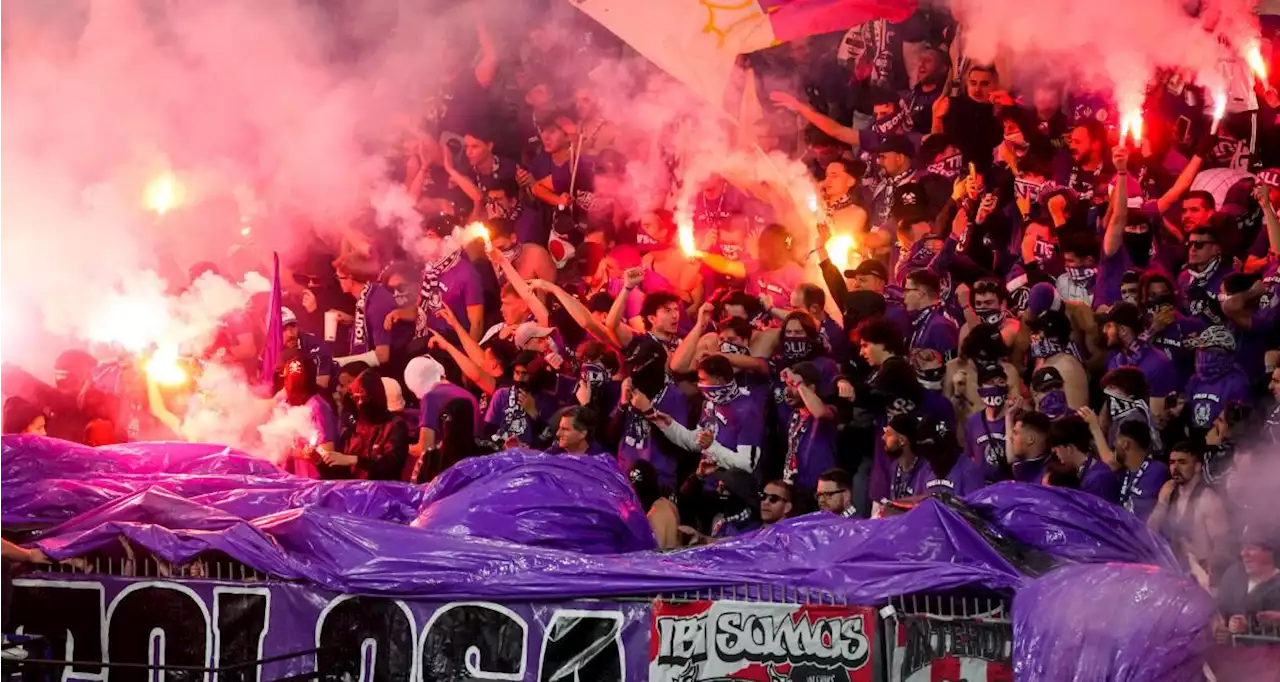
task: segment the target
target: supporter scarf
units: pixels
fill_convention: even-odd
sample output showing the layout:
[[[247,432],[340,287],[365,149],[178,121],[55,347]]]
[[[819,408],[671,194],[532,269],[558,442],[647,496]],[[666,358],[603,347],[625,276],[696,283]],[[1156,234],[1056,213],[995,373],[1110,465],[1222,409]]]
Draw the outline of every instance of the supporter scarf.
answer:
[[[958,152],[938,160],[926,167],[927,172],[944,177],[950,180],[957,178],[963,171],[963,155]]]
[[[1052,184],[1047,182],[1039,182],[1031,180],[1015,179],[1014,187],[1015,191],[1015,197],[1019,199],[1025,199],[1034,205],[1039,199],[1039,197],[1047,191],[1052,189]]]
[[[1052,260],[1057,255],[1058,246],[1054,241],[1037,237],[1033,246],[1033,256],[1036,262],[1044,264]]]
[[[921,461],[918,457],[910,468],[904,469],[895,463],[894,470],[894,475],[891,492],[892,498],[896,500],[911,497],[916,494],[915,487],[915,480]]]
[[[1148,345],[1139,340],[1135,339],[1127,348],[1118,352],[1118,357],[1121,366],[1127,366],[1138,367]]]
[[[784,482],[794,486],[796,474],[798,470],[798,449],[801,441],[812,425],[812,416],[807,409],[797,408],[793,411],[788,427],[787,454],[783,477]]]
[[[1061,342],[1050,338],[1041,333],[1034,333],[1030,335],[1030,353],[1033,358],[1038,359],[1047,359],[1059,354],[1067,352],[1065,347]]]
[[[1097,267],[1066,267],[1066,273],[1070,281],[1077,286],[1086,289],[1092,289],[1095,284],[1098,272]]]
[[[898,112],[892,115],[878,118],[871,124],[871,130],[881,137],[887,136],[901,130],[905,123],[907,115],[906,110],[900,107]]]
[[[1113,423],[1125,416],[1136,411],[1142,411],[1140,406],[1145,405],[1145,401],[1132,398],[1120,394],[1109,388],[1103,391],[1104,395],[1109,398],[1108,405],[1108,413]]]
[[[883,178],[873,189],[873,196],[877,198],[885,194],[887,200],[883,201],[875,218],[875,224],[879,225],[885,223],[889,220],[892,203],[893,192],[896,188],[909,182],[914,177],[913,170],[909,169],[895,176]]]
[[[460,262],[462,251],[454,247],[451,252],[424,267],[422,275],[419,304],[419,312],[415,326],[415,337],[420,338],[426,335],[429,324],[435,310],[439,310],[444,304],[442,296],[448,289],[440,281],[440,277]],[[451,240],[446,240],[444,244],[445,248],[453,247]]]
[[[1205,380],[1213,380],[1223,377],[1234,369],[1235,365],[1234,359],[1231,354],[1215,349],[1201,349],[1196,352],[1195,359],[1195,374]]]
[[[928,245],[929,239],[921,239],[912,244],[906,258],[898,261],[895,270],[895,279],[900,280],[914,270],[927,268],[936,254]]]
[[[598,389],[606,383],[609,377],[607,369],[601,364],[592,362],[582,363],[580,370],[580,381],[585,382],[593,391]]]
[[[525,433],[528,427],[528,421],[525,413],[518,400],[520,389],[515,386],[510,386],[505,407],[502,414],[502,422],[494,437],[494,441],[500,446],[504,445],[506,441],[512,438],[517,438]]]
[[[805,360],[813,354],[814,350],[814,344],[809,338],[783,338],[781,354],[786,360],[794,362]]]
[[[1220,265],[1221,261],[1220,257],[1214,257],[1199,273],[1187,266],[1186,271],[1189,277],[1189,282],[1190,286],[1198,288],[1205,288],[1209,281],[1213,276]]]
[[[999,386],[981,386],[976,390],[984,406],[995,409],[999,409],[1004,405],[1007,395],[1009,389]]]
[[[631,447],[639,449],[646,447],[649,442],[651,431],[651,426],[648,420],[632,410],[629,410],[629,417],[626,422],[626,432],[624,436],[624,443]],[[660,404],[671,384],[667,382],[651,401],[654,406]]]
[[[741,258],[742,246],[737,244],[719,244],[718,248],[722,256],[731,261],[739,261]]]
[[[852,189],[851,191],[827,203],[828,212],[834,212],[850,206],[854,205],[855,201]]]
[[[366,308],[369,297],[373,288],[373,283],[367,283],[362,290],[360,295],[356,302],[353,324],[353,347],[361,347],[365,344],[369,333],[366,327]]]
[[[1133,506],[1133,497],[1138,491],[1140,481],[1147,470],[1151,459],[1148,455],[1136,471],[1127,471],[1124,477],[1120,493],[1120,500],[1123,507],[1131,513],[1134,511]]]
[[[727,383],[722,385],[717,385],[699,384],[698,387],[704,398],[711,403],[719,405],[723,405],[730,402],[741,394],[741,390],[736,381],[732,380]]]
[[[911,322],[912,326],[912,333],[909,345],[914,348],[920,341],[934,313],[940,309],[940,305],[935,304],[922,309],[916,312]]]
[[[1068,404],[1063,390],[1055,390],[1047,393],[1042,396],[1039,402],[1039,411],[1052,418],[1056,418],[1068,412]]]
[[[489,220],[506,220],[514,222],[523,214],[523,206],[519,201],[515,202],[513,206],[508,207],[499,202],[486,199],[484,205],[485,211]]]
[[[749,349],[745,346],[728,341],[722,341],[719,347],[720,353],[724,355],[749,355]]]
[[[1237,348],[1235,335],[1226,327],[1222,325],[1214,325],[1206,328],[1198,335],[1195,341],[1196,347],[1203,349],[1219,349],[1226,353],[1234,353]]]

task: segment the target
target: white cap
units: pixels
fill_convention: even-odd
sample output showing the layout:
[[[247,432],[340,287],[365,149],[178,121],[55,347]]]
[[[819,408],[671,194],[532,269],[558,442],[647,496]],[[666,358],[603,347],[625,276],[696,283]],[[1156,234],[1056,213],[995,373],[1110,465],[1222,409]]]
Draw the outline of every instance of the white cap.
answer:
[[[551,328],[540,326],[533,322],[525,322],[518,326],[514,334],[514,343],[518,349],[523,349],[532,339],[544,337],[551,335],[555,330]]]
[[[444,377],[445,371],[442,365],[433,358],[426,356],[419,356],[411,359],[406,365],[404,378],[405,384],[414,395],[420,400]]]
[[[282,327],[297,323],[296,315],[288,307],[281,307],[280,310]]]
[[[400,384],[393,379],[386,377],[381,377],[381,379],[387,399],[388,411],[395,413],[402,412],[405,407],[405,402]]]

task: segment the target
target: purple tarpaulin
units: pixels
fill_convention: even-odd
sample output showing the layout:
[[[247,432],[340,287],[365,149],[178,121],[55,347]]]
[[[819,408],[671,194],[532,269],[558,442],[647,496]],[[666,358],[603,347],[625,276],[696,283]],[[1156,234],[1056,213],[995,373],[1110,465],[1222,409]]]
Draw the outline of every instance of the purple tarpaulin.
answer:
[[[305,580],[335,591],[459,598],[567,598],[652,593],[754,583],[834,591],[853,603],[879,603],[891,595],[968,588],[1010,592],[1025,584],[1028,578],[958,513],[939,501],[927,500],[905,516],[877,521],[850,520],[817,513],[711,546],[665,554],[651,552],[654,541],[627,481],[608,458],[576,458],[517,451],[465,461],[426,487],[390,482],[308,480],[289,476],[268,463],[214,447],[168,443],[92,449],[47,439],[6,436],[3,441],[3,488],[0,493],[5,523],[52,526],[41,536],[40,547],[56,558],[119,550],[118,535],[170,562],[186,562],[205,552],[220,552],[279,578]],[[1011,484],[992,487],[975,496],[975,508],[995,523],[990,531],[1036,546],[1055,556],[1087,561],[1092,557],[1159,563],[1159,543],[1136,518],[1116,516],[1087,502],[1087,495]]]

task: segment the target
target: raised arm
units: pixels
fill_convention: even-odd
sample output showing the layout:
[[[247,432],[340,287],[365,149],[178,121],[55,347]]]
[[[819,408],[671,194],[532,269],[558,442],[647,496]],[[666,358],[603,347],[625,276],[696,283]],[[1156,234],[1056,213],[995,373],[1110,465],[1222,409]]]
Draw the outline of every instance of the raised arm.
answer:
[[[1182,196],[1190,187],[1203,162],[1202,157],[1198,154],[1192,157],[1184,168],[1179,174],[1174,183],[1162,196],[1157,199],[1157,212],[1162,215],[1180,200]]]
[[[1112,449],[1108,444],[1098,416],[1091,408],[1081,407],[1076,410],[1077,414],[1088,424],[1099,457],[1113,472],[1122,469],[1122,464],[1118,459]]]
[[[538,325],[543,326],[549,326],[549,313],[542,299],[536,295],[528,283],[504,254],[498,249],[489,249],[490,260],[501,269],[517,294],[526,302]]]
[[[495,378],[490,375],[456,346],[435,332],[431,330],[431,339],[428,343],[429,347],[444,349],[450,355],[466,377],[481,388],[486,394],[492,396],[497,388]]]
[[[1103,243],[1104,256],[1114,256],[1123,246],[1123,232],[1128,219],[1127,192],[1128,167],[1129,150],[1121,144],[1113,150],[1113,161],[1117,169],[1116,186],[1112,193],[1109,211],[1110,218],[1105,233]]]
[[[452,155],[446,152],[442,154],[442,165],[449,177],[473,203],[472,216],[478,216],[483,208],[483,199],[481,191],[471,178],[456,169],[453,162]]]
[[[812,388],[800,381],[798,376],[793,374],[788,370],[783,371],[783,380],[795,388],[806,408],[818,419],[827,419],[834,418],[836,412],[820,398]]]
[[[477,10],[475,20],[476,34],[480,52],[480,57],[474,69],[474,75],[478,84],[485,88],[491,86],[498,64],[498,56],[491,36],[483,19]]]
[[[608,344],[615,349],[620,349],[621,345],[615,335],[599,323],[582,302],[554,283],[544,280],[530,280],[528,284],[532,290],[547,292],[555,296],[562,306],[577,324],[600,340]]]
[[[770,94],[770,100],[776,105],[796,113],[823,132],[838,140],[855,147],[860,147],[860,134],[858,130],[841,124],[815,110],[788,93],[773,90]]]
[[[640,286],[643,281],[644,273],[643,268],[630,268],[624,272],[624,285],[613,302],[606,319],[606,327],[616,338],[621,347],[625,348],[630,345],[635,332],[623,321],[630,293],[634,289]]]
[[[697,347],[702,338],[714,307],[711,303],[707,302],[699,307],[694,325],[688,334],[682,339],[669,359],[669,370],[674,373],[687,373],[694,370],[694,359],[696,355]]]

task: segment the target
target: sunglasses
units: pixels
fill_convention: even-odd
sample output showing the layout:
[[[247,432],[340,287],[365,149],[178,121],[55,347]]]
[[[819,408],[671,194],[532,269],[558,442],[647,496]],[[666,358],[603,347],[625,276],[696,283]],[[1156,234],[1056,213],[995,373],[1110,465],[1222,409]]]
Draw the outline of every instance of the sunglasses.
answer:
[[[1215,243],[1210,240],[1188,240],[1188,247],[1191,249],[1196,249],[1206,247]]]
[[[842,489],[840,490],[829,491],[825,492],[821,491],[816,492],[815,497],[818,501],[822,501],[846,491]]]
[[[774,494],[762,494],[761,498],[762,500],[771,504],[788,503],[791,501],[784,497]]]

